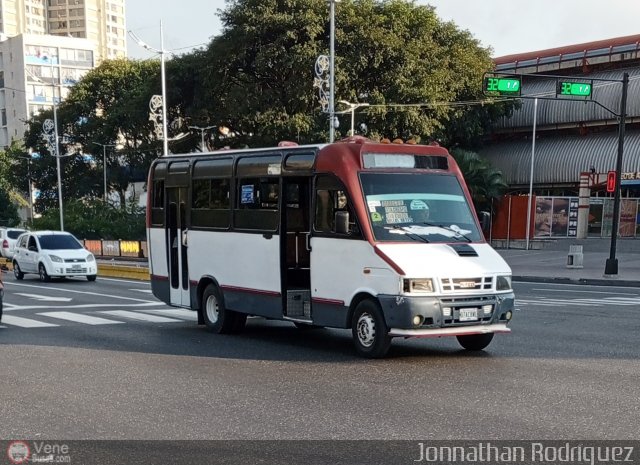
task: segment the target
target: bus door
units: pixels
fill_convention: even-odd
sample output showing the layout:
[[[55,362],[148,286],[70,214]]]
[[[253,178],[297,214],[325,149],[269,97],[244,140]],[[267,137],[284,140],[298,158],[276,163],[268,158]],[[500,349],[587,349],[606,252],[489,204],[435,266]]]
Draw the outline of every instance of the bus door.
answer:
[[[170,185],[166,187],[166,219],[165,224],[168,255],[168,270],[170,285],[170,301],[171,305],[190,307],[189,279],[187,253],[187,221],[188,191],[187,187]],[[168,184],[170,184],[172,166],[170,166]]]
[[[310,270],[310,253],[309,246],[310,224],[310,177],[283,177],[283,191],[284,195],[281,231],[281,264],[282,281],[284,304],[284,316],[293,320],[311,321]]]

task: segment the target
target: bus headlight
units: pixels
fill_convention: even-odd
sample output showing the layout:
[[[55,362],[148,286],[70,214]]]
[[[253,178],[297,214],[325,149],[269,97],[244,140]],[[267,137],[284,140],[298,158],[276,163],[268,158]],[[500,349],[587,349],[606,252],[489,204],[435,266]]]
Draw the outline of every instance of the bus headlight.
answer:
[[[496,290],[499,291],[503,291],[510,290],[512,289],[511,284],[511,276],[499,276],[497,277]]]
[[[403,287],[405,293],[418,292],[434,292],[433,279],[404,279]]]

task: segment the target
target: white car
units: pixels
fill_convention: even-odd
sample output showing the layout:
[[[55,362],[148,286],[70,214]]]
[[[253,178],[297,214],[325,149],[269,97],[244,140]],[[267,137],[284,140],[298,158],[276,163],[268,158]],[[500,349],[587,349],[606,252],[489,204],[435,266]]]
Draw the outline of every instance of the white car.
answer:
[[[0,229],[0,252],[1,256],[8,259],[12,259],[17,238],[23,233],[27,230],[16,228],[4,227]]]
[[[87,250],[72,234],[60,231],[38,231],[24,233],[18,238],[12,262],[15,278],[21,281],[26,273],[38,274],[41,281],[48,282],[53,277],[86,277],[88,281],[95,281],[97,276],[97,265],[94,255]]]

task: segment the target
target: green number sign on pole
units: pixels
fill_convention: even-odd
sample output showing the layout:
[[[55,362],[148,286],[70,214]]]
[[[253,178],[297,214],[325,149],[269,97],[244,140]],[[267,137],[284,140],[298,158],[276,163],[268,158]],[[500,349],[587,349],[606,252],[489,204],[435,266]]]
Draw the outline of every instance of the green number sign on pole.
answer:
[[[501,95],[520,95],[521,89],[521,82],[519,77],[507,77],[493,76],[484,78],[484,87],[483,89],[485,93],[497,93]]]
[[[560,81],[557,82],[556,94],[560,96],[579,97],[584,97],[588,98],[591,97],[592,91],[592,83],[588,82]]]

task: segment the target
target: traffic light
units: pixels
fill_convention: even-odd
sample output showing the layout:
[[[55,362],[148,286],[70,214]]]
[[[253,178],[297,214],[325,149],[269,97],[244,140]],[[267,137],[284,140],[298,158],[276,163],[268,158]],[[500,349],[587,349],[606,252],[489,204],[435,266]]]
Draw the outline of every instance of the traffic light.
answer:
[[[609,194],[615,191],[616,183],[616,171],[608,171],[607,177],[606,190]]]

